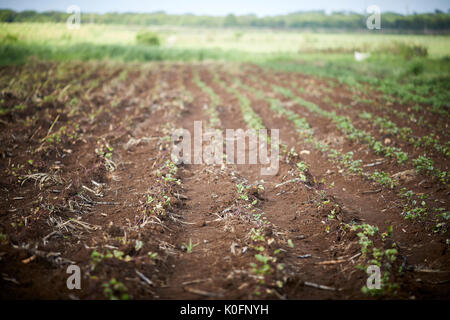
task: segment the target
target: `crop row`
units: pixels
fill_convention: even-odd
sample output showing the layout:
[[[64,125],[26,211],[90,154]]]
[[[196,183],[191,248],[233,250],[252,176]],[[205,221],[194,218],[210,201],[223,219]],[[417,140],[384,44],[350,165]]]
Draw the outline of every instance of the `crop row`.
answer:
[[[407,163],[408,158],[408,154],[398,147],[385,146],[381,141],[377,141],[374,137],[365,131],[355,128],[349,117],[339,116],[334,112],[330,112],[322,109],[317,105],[300,97],[295,95],[288,89],[276,86],[274,86],[274,90],[295,101],[300,105],[306,108],[310,111],[325,117],[333,121],[339,130],[343,132],[351,140],[358,140],[368,144],[376,154],[382,154],[388,158],[395,156],[399,164]],[[435,167],[433,160],[428,158],[424,155],[422,155],[412,160],[412,162],[418,172],[422,172],[437,177],[442,183],[447,184],[449,177],[449,173],[440,169]]]
[[[221,123],[217,109],[217,107],[223,104],[221,98],[216,94],[212,88],[208,86],[205,82],[201,80],[199,74],[195,69],[193,78],[195,83],[203,92],[207,94],[210,100],[210,103],[207,109],[208,117],[209,115],[209,122],[211,127],[220,127]]]
[[[251,106],[250,100],[246,96],[241,94],[237,88],[232,85],[228,85],[220,79],[219,75],[216,72],[214,75],[214,79],[217,83],[221,85],[221,87],[231,94],[237,97],[239,101],[239,104],[243,118],[249,128],[257,130],[265,128],[262,120],[260,116],[255,112]],[[235,85],[238,83],[236,82],[233,84]]]
[[[363,174],[362,161],[353,159],[353,152],[344,153],[336,149],[332,148],[315,138],[313,130],[305,118],[301,117],[296,113],[289,109],[283,106],[282,101],[270,96],[265,93],[247,85],[240,83],[240,86],[244,89],[252,92],[259,98],[268,102],[271,110],[279,116],[284,116],[293,123],[300,137],[313,146],[317,150],[328,155],[328,159],[331,161],[337,161],[343,165],[350,173],[361,174],[383,186],[393,188],[396,184],[393,178],[388,173],[376,171],[370,174],[364,173]]]

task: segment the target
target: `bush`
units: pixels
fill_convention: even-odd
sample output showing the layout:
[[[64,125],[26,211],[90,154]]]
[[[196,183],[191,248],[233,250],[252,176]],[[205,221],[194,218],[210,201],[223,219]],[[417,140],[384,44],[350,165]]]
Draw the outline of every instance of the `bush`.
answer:
[[[413,58],[414,57],[425,57],[428,55],[428,51],[426,47],[419,45],[411,44],[413,45],[404,44],[399,46],[399,54],[403,56],[404,58],[409,59]]]
[[[388,49],[386,50],[396,55],[402,56],[404,58],[408,60],[413,58],[416,57],[425,57],[428,55],[428,51],[427,47],[420,45],[401,42],[394,42],[389,48],[385,48]]]
[[[137,43],[145,45],[154,46],[160,46],[160,39],[156,33],[147,31],[141,31],[136,35],[136,39]]]
[[[418,76],[416,75],[422,74],[425,68],[423,63],[418,61],[416,61],[409,65],[408,70],[409,73]]]
[[[8,34],[5,35],[2,40],[7,43],[9,42],[10,43],[15,43],[19,41],[17,40],[19,40],[17,36],[13,35],[8,33]]]
[[[374,52],[381,54],[386,54],[395,55],[400,57],[406,60],[411,60],[418,57],[428,57],[428,50],[426,46],[421,45],[413,43],[409,43],[398,41],[394,41],[394,42],[387,44],[379,46]]]

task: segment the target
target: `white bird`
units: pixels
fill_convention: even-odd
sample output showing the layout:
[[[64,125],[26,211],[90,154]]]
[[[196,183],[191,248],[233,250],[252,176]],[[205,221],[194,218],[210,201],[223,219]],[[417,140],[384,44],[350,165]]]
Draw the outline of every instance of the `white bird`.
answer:
[[[362,61],[370,57],[370,53],[363,53],[356,51],[354,53],[354,57],[356,61]]]
[[[178,38],[174,35],[173,35],[169,37],[167,41],[167,42],[169,45],[170,46],[174,45],[177,39]]]

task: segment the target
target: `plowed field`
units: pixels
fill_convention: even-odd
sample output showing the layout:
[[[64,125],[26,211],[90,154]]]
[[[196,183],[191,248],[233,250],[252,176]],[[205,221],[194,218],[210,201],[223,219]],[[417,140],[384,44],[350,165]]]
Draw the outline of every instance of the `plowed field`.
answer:
[[[249,64],[219,63],[137,63],[79,62],[67,63],[33,62],[22,66],[1,67],[0,74],[2,108],[0,118],[0,296],[4,299],[96,299],[110,298],[127,299],[357,299],[372,298],[431,299],[448,298],[450,269],[449,257],[448,119],[426,109],[386,99],[370,85],[355,89],[330,78],[321,78],[294,72],[280,72]],[[188,129],[194,137],[194,121],[201,121],[205,129],[279,129],[279,169],[275,175],[261,176],[261,164],[189,164],[172,161],[172,132],[178,128]],[[74,263],[81,268],[81,290],[68,290],[66,267]],[[371,265],[381,267],[381,289],[368,289],[366,268]]]

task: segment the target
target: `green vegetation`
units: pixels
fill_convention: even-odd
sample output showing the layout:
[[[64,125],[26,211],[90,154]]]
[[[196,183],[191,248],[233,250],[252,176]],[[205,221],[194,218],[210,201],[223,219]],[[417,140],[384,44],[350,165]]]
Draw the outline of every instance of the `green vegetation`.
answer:
[[[344,225],[343,227],[357,233],[361,250],[361,255],[363,262],[356,267],[361,270],[366,271],[370,265],[374,265],[380,267],[381,275],[380,289],[370,289],[366,286],[362,286],[361,290],[364,294],[372,296],[396,295],[399,285],[394,282],[394,278],[397,273],[402,271],[400,266],[399,270],[394,269],[395,263],[397,259],[398,252],[396,243],[388,244],[388,239],[392,240],[393,231],[392,226],[389,226],[387,231],[380,235],[378,227],[363,223],[359,225]],[[376,246],[376,242],[381,242],[382,246],[378,247]]]
[[[260,116],[254,111],[252,107],[249,99],[233,86],[228,86],[219,78],[216,73],[214,80],[221,85],[223,89],[234,95],[238,98],[243,118],[249,128],[257,130],[263,129],[265,128],[262,120]]]
[[[375,89],[383,95],[387,103],[415,104],[419,106],[419,110],[426,110],[448,117],[448,102],[450,98],[449,82],[450,76],[450,61],[448,57],[438,58],[423,58],[418,57],[410,60],[387,53],[381,54],[375,54],[365,61],[356,64],[351,55],[340,55],[302,56],[303,63],[296,63],[288,61],[267,62],[264,65],[275,70],[286,71],[293,71],[330,78],[335,78],[340,82],[346,84],[354,91],[356,96],[360,96],[362,91],[370,96],[370,92]],[[423,71],[418,74],[411,74],[410,70],[411,66],[418,63],[423,64]],[[366,103],[377,103],[370,100]],[[413,122],[419,122],[416,118]],[[447,49],[447,55],[450,50]]]
[[[267,100],[270,104],[270,109],[276,114],[280,116],[285,116],[288,120],[292,121],[299,134],[299,138],[304,140],[312,145],[315,149],[328,155],[329,161],[335,161],[343,165],[350,173],[363,175],[379,184],[379,185],[390,188],[394,188],[395,182],[387,172],[380,172],[376,171],[371,174],[364,172],[362,166],[362,160],[354,160],[352,151],[345,153],[330,147],[322,142],[317,140],[314,136],[314,132],[305,118],[300,117],[297,113],[284,106],[282,102],[271,95],[270,96],[263,92],[247,85],[245,85],[238,81],[237,83],[243,88],[252,92],[261,99]],[[328,114],[328,112],[323,111],[316,105],[307,101],[301,100],[300,102],[312,112],[324,113]],[[290,90],[280,87],[273,87],[274,90],[291,98],[297,98]]]
[[[399,164],[406,162],[408,158],[407,154],[400,149],[394,147],[384,146],[381,142],[376,140],[372,135],[363,130],[356,129],[352,123],[349,117],[339,116],[333,111],[329,112],[320,108],[320,107],[313,103],[296,96],[288,89],[278,87],[274,87],[275,90],[292,99],[312,112],[317,113],[332,120],[336,125],[338,129],[346,134],[350,140],[357,140],[368,143],[377,154],[383,154],[387,157],[391,157],[395,156]]]
[[[395,123],[388,119],[384,117],[374,116],[368,112],[360,112],[359,117],[368,121],[379,128],[381,132],[389,134],[396,135],[406,142],[414,144],[415,148],[424,147],[433,147],[436,151],[441,153],[447,157],[450,156],[450,142],[443,144],[436,138],[436,134],[432,133],[421,137],[414,135],[412,129],[408,127],[399,128]]]
[[[189,239],[189,243],[183,243],[183,247],[185,248],[187,253],[192,253],[192,251],[195,247],[199,245],[199,243],[194,244],[193,242],[192,244],[192,239]]]
[[[136,41],[138,44],[142,44],[152,46],[159,46],[160,44],[160,40],[157,34],[152,32],[146,31],[140,31],[136,36]]]
[[[79,30],[68,30],[65,23],[0,23],[0,64],[23,63],[30,57],[36,57],[40,59],[65,61],[76,60],[98,60],[111,59],[123,61],[155,61],[168,60],[185,61],[220,60],[264,63],[273,68],[295,70],[327,76],[336,77],[353,85],[356,82],[351,80],[375,82],[377,77],[390,79],[390,81],[379,83],[379,87],[387,92],[392,91],[408,100],[414,100],[423,93],[430,92],[429,85],[443,93],[427,97],[422,97],[416,102],[435,102],[438,109],[449,87],[441,76],[448,73],[450,62],[448,58],[450,45],[447,36],[399,35],[369,33],[371,34],[291,32],[280,30],[269,33],[253,29],[243,29],[237,33],[241,35],[236,39],[236,30],[221,29],[162,27],[152,25],[146,28],[129,25],[110,25],[82,24]],[[354,50],[373,53],[368,60],[355,63],[353,56]],[[403,87],[391,86],[400,79],[406,80]],[[291,63],[299,59],[308,62],[313,61],[321,63]],[[422,51],[416,47],[426,48],[427,56],[423,56]],[[412,95],[412,90],[418,87],[418,91]],[[399,52],[411,52],[406,54],[399,54]]]
[[[352,123],[349,117],[339,116],[333,111],[327,111],[322,109],[317,105],[313,103],[295,95],[291,90],[278,86],[274,86],[274,90],[295,101],[301,106],[306,108],[310,111],[330,119],[336,124],[336,127],[346,135],[348,139],[352,140],[356,139],[369,145],[376,154],[381,154],[388,158],[395,157],[400,165],[407,162],[409,158],[407,153],[404,152],[401,148],[383,145],[382,141],[377,141],[371,134],[363,130],[357,129]],[[436,176],[442,183],[447,184],[448,182],[448,172],[435,167],[433,160],[430,159],[423,156],[420,156],[416,159],[411,160],[415,166],[417,171]],[[389,174],[376,171],[369,176],[369,178],[384,186],[392,188],[396,185]],[[351,163],[350,168],[354,166]]]
[[[200,88],[209,96],[210,100],[210,105],[209,105],[207,110],[209,115],[209,123],[211,127],[219,127],[220,125],[220,120],[219,115],[217,109],[218,106],[222,104],[221,98],[214,92],[214,90],[201,80],[198,72],[194,72],[194,78],[193,78],[196,85]]]
[[[127,288],[122,282],[118,281],[114,278],[112,278],[109,283],[107,283],[103,284],[105,297],[111,300],[129,300],[129,296],[127,292],[128,290]]]

